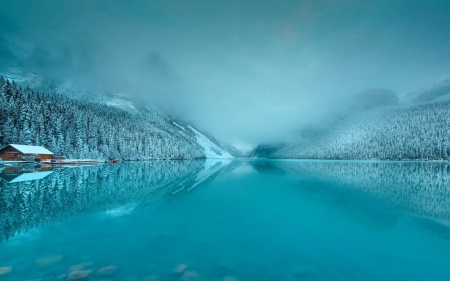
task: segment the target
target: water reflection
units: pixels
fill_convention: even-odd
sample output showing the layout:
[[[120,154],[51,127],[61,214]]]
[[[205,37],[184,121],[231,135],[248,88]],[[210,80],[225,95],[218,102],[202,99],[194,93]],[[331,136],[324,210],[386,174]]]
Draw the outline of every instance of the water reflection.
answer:
[[[339,193],[346,197],[366,195],[371,200],[378,200],[378,203],[386,204],[393,206],[399,210],[445,222],[450,222],[450,164],[440,162],[373,162],[367,161],[363,162],[351,161],[274,161],[270,164],[283,171],[297,174],[309,181],[314,181],[335,189],[339,189]],[[328,189],[327,193],[334,193]]]
[[[103,211],[111,215],[120,215],[131,211],[138,204],[154,204],[177,193],[188,191],[214,175],[228,163],[222,161],[202,160],[196,161],[168,161],[134,162],[111,165],[83,166],[53,170],[51,166],[7,167],[1,172],[0,191],[0,241],[6,240],[18,233],[29,230],[37,225],[66,218],[83,213]]]
[[[260,161],[238,160],[229,162],[217,161],[164,161],[129,163],[70,168],[55,170],[45,178],[26,182],[10,183],[2,181],[0,196],[2,240],[42,223],[63,220],[63,223],[49,224],[35,229],[28,234],[0,244],[0,267],[13,268],[9,280],[25,280],[41,278],[41,280],[68,280],[73,268],[80,268],[96,277],[91,280],[101,280],[97,273],[113,267],[117,269],[107,280],[187,280],[184,273],[173,271],[180,265],[185,265],[185,271],[202,276],[202,280],[235,280],[225,277],[234,276],[240,280],[450,280],[450,272],[446,263],[450,256],[450,228],[437,219],[448,215],[447,192],[438,190],[445,187],[448,168],[442,163],[309,162],[301,161]]]
[[[316,161],[246,161],[200,160],[198,161],[163,161],[122,163],[118,165],[104,165],[68,168],[53,168],[48,165],[9,167],[4,168],[0,175],[0,241],[6,240],[18,233],[29,230],[39,224],[66,218],[83,213],[102,212],[112,216],[119,216],[132,212],[137,205],[153,204],[182,193],[188,192],[206,180],[211,180],[220,173],[229,173],[245,166],[251,167],[258,173],[284,177],[289,174],[300,175],[300,187],[309,194],[318,194],[321,202],[345,214],[351,221],[381,229],[390,228],[396,224],[399,213],[384,210],[380,205],[387,205],[401,211],[412,213],[417,217],[427,218],[446,223],[450,222],[450,167],[447,163],[421,162],[360,162]],[[437,228],[420,220],[414,223],[422,227],[426,226],[434,232]],[[369,204],[375,200],[378,204]]]
[[[28,165],[24,166],[15,166],[5,167],[1,169],[0,174],[0,179],[7,183],[13,183],[29,181],[38,180],[45,178],[53,172],[52,166],[48,165]]]
[[[414,223],[419,227],[440,238],[445,240],[450,241],[450,226],[445,224],[439,223],[433,220],[426,219],[422,218],[414,218]]]

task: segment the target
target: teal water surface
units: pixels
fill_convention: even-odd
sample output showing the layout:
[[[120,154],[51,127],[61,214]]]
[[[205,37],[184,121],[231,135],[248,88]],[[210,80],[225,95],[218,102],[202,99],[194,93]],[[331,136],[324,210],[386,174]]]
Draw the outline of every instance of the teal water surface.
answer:
[[[206,280],[291,280],[450,280],[450,167],[445,163],[421,162],[356,162],[322,161],[208,160],[204,161],[155,161],[56,169],[36,169],[35,173],[48,173],[45,177],[14,182],[25,169],[7,177],[4,170],[0,186],[0,280],[179,280],[183,281]],[[75,276],[74,272],[85,272],[86,276]]]

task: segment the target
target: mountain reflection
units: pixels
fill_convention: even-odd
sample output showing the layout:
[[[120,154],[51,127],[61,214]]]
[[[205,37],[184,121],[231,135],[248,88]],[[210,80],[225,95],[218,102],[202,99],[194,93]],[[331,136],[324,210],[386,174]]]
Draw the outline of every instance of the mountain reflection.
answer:
[[[25,232],[39,225],[54,221],[58,221],[85,213],[101,213],[113,216],[118,216],[132,212],[136,206],[156,204],[164,201],[173,196],[188,192],[203,182],[213,179],[217,174],[228,174],[247,164],[260,174],[265,174],[271,177],[300,176],[302,188],[310,193],[318,193],[321,202],[345,214],[354,222],[368,224],[377,228],[391,228],[398,219],[397,211],[410,213],[417,218],[429,219],[446,224],[450,221],[450,167],[447,163],[427,162],[370,162],[334,161],[295,161],[257,160],[247,161],[197,160],[195,161],[167,161],[133,162],[110,165],[86,166],[70,168],[53,168],[49,166],[6,167],[0,174],[0,241],[6,240],[21,232]],[[448,237],[447,228],[437,228],[434,223],[419,220],[412,223],[442,236]],[[378,203],[389,208],[383,210]]]
[[[271,164],[281,170],[290,173],[294,173],[309,181],[319,182],[346,192],[352,192],[358,196],[366,195],[372,200],[377,200],[384,204],[388,204],[401,211],[405,211],[419,217],[426,217],[445,222],[450,222],[450,164],[442,162],[396,162],[346,161],[272,161]]]
[[[39,225],[85,213],[108,211],[113,213],[130,204],[154,204],[182,191],[188,191],[215,174],[228,163],[223,161],[205,160],[197,160],[195,161],[168,161],[134,162],[111,165],[83,166],[53,170],[50,166],[32,167],[7,167],[1,172],[0,189],[0,241],[7,240],[15,235],[29,230]]]

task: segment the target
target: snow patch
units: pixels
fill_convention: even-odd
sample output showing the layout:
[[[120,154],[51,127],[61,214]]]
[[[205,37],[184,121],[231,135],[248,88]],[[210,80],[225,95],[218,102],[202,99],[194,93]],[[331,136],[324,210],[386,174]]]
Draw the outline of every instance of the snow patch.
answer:
[[[179,128],[183,131],[185,131],[185,128],[175,122],[171,122],[174,123],[172,124]]]
[[[108,216],[115,217],[120,217],[128,215],[132,213],[136,206],[132,205],[124,205],[126,206],[122,206],[112,209],[108,210],[104,213]]]
[[[114,106],[120,108],[124,110],[136,110],[136,108],[132,102],[118,97],[115,98],[114,98],[105,102],[107,105]]]
[[[215,144],[204,135],[199,132],[191,126],[189,124],[188,127],[195,134],[197,139],[197,143],[204,149],[206,158],[224,159],[225,158],[234,158],[234,157]]]

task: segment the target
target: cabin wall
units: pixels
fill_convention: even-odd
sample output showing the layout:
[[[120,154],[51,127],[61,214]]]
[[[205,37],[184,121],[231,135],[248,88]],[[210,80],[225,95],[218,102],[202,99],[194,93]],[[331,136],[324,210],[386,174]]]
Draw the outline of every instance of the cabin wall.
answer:
[[[4,154],[5,153],[0,153],[0,158],[1,158],[5,161],[21,161],[25,160],[22,158],[25,156],[29,156],[39,158],[42,160],[49,160],[53,159],[53,155],[47,155],[37,154],[39,155],[31,154],[24,154],[20,153],[14,154],[10,153]]]
[[[10,153],[4,154],[0,153],[0,158],[5,161],[23,161],[23,154],[19,153],[15,154]]]
[[[0,158],[5,161],[21,161],[23,160],[21,156],[22,155],[16,154],[0,154]]]
[[[43,160],[49,160],[53,159],[53,155],[47,155],[39,154],[35,157],[42,159]]]
[[[18,161],[22,160],[22,158],[23,154],[14,148],[10,146],[8,146],[0,150],[0,158],[1,158],[5,161]]]

